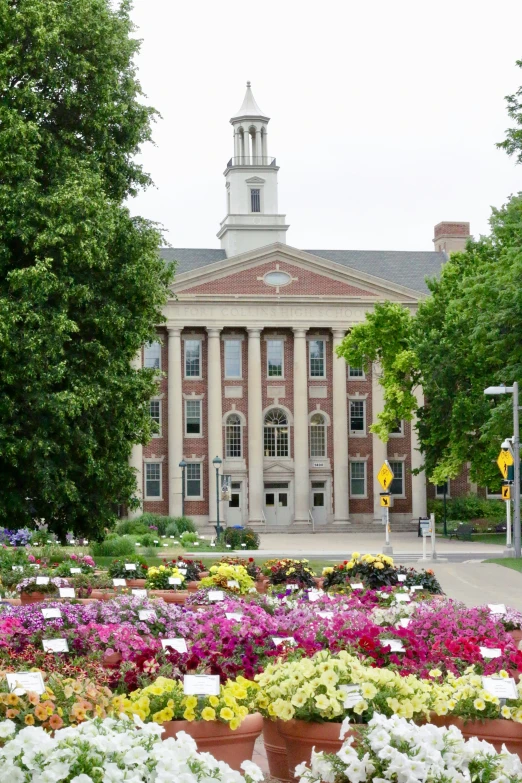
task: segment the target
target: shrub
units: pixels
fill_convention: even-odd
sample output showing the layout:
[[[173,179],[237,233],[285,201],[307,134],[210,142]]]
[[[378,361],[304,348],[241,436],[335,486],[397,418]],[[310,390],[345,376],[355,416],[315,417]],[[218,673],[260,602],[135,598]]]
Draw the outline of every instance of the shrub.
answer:
[[[120,536],[127,535],[135,535],[139,536],[150,532],[148,526],[142,522],[143,517],[136,519],[123,520],[117,524],[115,533]]]
[[[168,537],[173,536],[178,539],[179,533],[178,528],[176,522],[172,521],[167,525],[165,533]]]
[[[476,495],[471,494],[466,496],[446,499],[446,517],[448,521],[468,521],[476,519],[485,519],[495,522],[504,522],[506,513],[504,503],[499,501],[481,498]],[[434,500],[430,499],[428,502],[428,509],[429,513],[435,513],[436,522],[442,522],[444,514],[444,505],[443,500],[439,499]]]
[[[229,544],[232,549],[259,549],[260,540],[258,534],[250,528],[245,528],[237,526],[239,527],[230,527],[225,530],[224,537],[225,544]],[[241,545],[245,543],[245,547]]]
[[[199,541],[197,533],[191,532],[186,531],[181,534],[180,538],[182,545],[186,547]]]
[[[197,532],[196,526],[192,520],[189,517],[183,516],[172,519],[174,520],[171,521],[175,522],[178,532],[180,535],[184,532],[189,532],[193,533]]]
[[[133,555],[135,552],[135,546],[132,540],[124,536],[111,535],[101,542],[94,543],[92,546],[92,552],[94,556],[114,557],[118,557],[126,555]]]

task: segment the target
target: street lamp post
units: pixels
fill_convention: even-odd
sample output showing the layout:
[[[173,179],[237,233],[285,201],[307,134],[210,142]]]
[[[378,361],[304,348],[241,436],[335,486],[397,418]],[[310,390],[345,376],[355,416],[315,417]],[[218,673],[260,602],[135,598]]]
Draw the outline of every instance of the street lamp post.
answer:
[[[443,496],[443,511],[444,515],[443,522],[444,527],[443,528],[443,533],[446,538],[447,536],[447,499],[447,495],[448,481],[447,479],[444,485]]]
[[[216,521],[217,523],[215,527],[218,541],[220,540],[221,536],[220,514],[219,501],[219,469],[223,461],[217,455],[213,460],[213,465],[215,466],[216,474]]]
[[[182,459],[179,465],[182,471],[182,516],[185,516],[185,470],[187,466],[186,460]]]
[[[511,393],[513,396],[513,437],[512,441],[513,445],[514,473],[514,517],[513,521],[514,533],[514,546],[516,558],[521,557],[521,534],[520,503],[520,443],[519,420],[519,395],[518,382],[514,382],[511,387],[503,386],[495,386],[489,387],[484,390],[484,394],[489,395],[495,395]]]

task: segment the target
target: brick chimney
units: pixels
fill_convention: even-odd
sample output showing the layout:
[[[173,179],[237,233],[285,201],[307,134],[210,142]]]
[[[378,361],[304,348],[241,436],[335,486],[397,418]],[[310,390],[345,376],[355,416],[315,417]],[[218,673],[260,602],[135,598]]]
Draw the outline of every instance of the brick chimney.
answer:
[[[444,252],[448,254],[465,250],[466,244],[470,236],[470,226],[469,222],[457,222],[443,221],[436,225],[434,229],[434,247],[435,251]]]

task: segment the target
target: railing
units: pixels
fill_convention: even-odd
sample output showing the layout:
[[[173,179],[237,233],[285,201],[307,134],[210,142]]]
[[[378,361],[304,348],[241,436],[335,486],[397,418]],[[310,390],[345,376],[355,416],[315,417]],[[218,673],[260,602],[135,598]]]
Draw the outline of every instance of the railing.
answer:
[[[315,533],[315,523],[314,518],[310,509],[309,510],[309,518],[312,524],[312,532]]]
[[[267,522],[265,514],[263,508],[262,510],[262,516],[263,522],[265,526],[265,530],[267,526]]]
[[[269,166],[276,167],[276,159],[271,157],[261,156],[240,156],[238,157],[234,157],[230,159],[227,165],[228,168],[235,166]]]

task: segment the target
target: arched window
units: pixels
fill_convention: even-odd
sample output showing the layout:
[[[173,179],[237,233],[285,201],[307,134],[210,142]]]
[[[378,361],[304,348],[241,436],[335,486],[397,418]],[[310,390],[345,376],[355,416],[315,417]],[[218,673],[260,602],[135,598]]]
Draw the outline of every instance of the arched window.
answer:
[[[326,457],[326,424],[323,414],[317,413],[310,418],[310,458],[321,457]]]
[[[281,409],[272,409],[266,414],[264,424],[264,452],[266,457],[289,457],[289,429],[287,416]]]
[[[233,413],[227,417],[225,430],[226,458],[242,457],[242,443],[241,422],[240,415]]]

